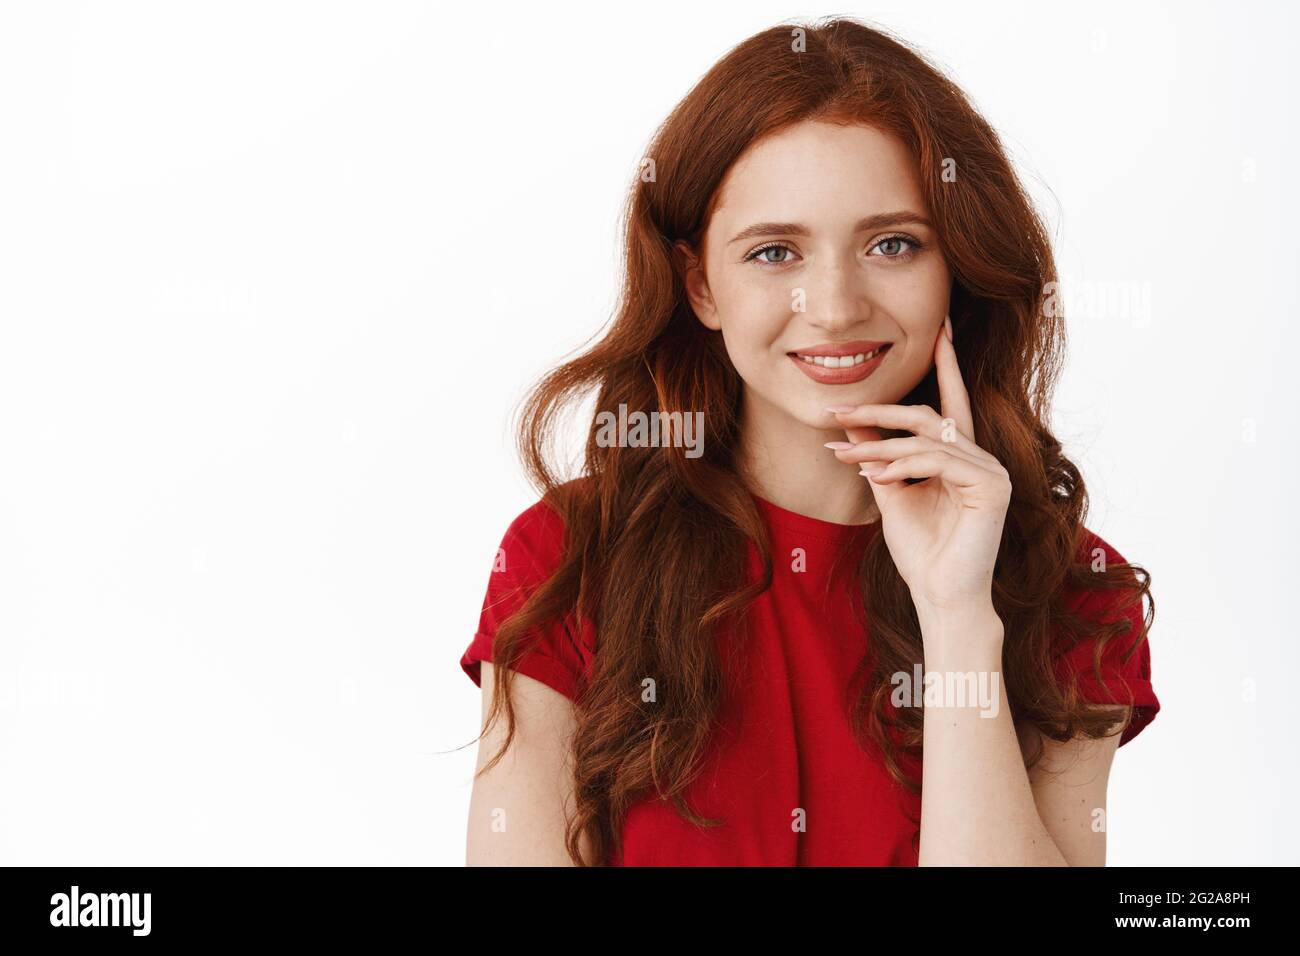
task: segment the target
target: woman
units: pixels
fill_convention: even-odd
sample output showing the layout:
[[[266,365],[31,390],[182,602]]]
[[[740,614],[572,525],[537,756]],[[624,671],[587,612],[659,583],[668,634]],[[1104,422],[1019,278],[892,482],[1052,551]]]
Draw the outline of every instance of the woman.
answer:
[[[1116,747],[1138,733],[1160,708],[1149,679],[1149,576],[1084,527],[1086,488],[1045,423],[1064,328],[1047,295],[1057,279],[1049,242],[994,133],[949,80],[898,41],[849,19],[773,28],[735,47],[691,91],[659,130],[635,181],[627,213],[625,286],[616,322],[594,348],[545,377],[526,405],[520,446],[541,498],[510,524],[491,575],[478,632],[460,662],[483,690],[484,722],[467,839],[470,864],[677,865],[1103,865],[1107,777]],[[581,476],[564,480],[543,456],[561,408],[594,388],[597,402]]]

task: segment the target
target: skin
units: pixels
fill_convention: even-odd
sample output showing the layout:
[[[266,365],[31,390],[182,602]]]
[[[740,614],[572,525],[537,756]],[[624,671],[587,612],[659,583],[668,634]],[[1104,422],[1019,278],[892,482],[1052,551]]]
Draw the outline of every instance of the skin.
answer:
[[[870,487],[826,452],[825,442],[844,438],[844,428],[826,408],[830,405],[895,402],[917,385],[931,367],[934,343],[948,310],[951,277],[908,153],[899,141],[872,128],[807,122],[757,142],[733,166],[723,181],[699,254],[682,242],[676,248],[691,306],[703,325],[722,334],[728,353],[745,384],[741,441],[742,466],[756,494],[792,511],[847,525],[876,519]],[[847,385],[824,385],[809,379],[787,354],[792,350],[857,340],[893,342],[881,366],[863,382]],[[807,232],[767,231],[733,242],[738,234],[759,223],[796,223]],[[902,220],[887,226],[856,228],[863,217],[903,212]],[[801,290],[806,311],[793,312],[794,296]]]
[[[475,780],[471,796],[470,825],[467,832],[466,863],[471,866],[573,866],[564,843],[565,815],[573,806],[571,743],[576,727],[576,709],[567,697],[525,674],[514,674],[510,694],[516,710],[516,738],[497,766]],[[506,735],[504,716],[485,733],[478,746],[476,773],[499,751]],[[481,662],[482,714],[484,725],[493,699],[493,664]],[[583,859],[593,860],[589,844],[583,841]]]
[[[740,463],[746,479],[759,496],[796,513],[844,524],[881,520],[881,533],[912,596],[921,626],[926,672],[1001,672],[1003,626],[991,603],[992,572],[1012,489],[1005,468],[975,443],[970,405],[946,322],[951,276],[928,218],[913,161],[900,141],[869,127],[804,122],[756,143],[727,173],[699,251],[679,243],[676,249],[691,305],[704,326],[719,333],[744,384]],[[1106,832],[1094,829],[1119,736],[1057,743],[1028,726],[1015,727],[999,673],[999,708],[992,719],[973,706],[925,706],[920,865],[1104,865]],[[522,756],[475,781],[467,862],[565,865],[562,809],[572,796],[565,745],[575,720],[572,704],[558,692],[518,674]],[[860,339],[894,342],[877,372],[852,385],[824,385],[805,377],[788,356],[791,350]],[[933,366],[938,372],[942,411],[896,405]],[[489,809],[500,807],[521,825],[504,833],[487,833]],[[862,218],[906,211],[906,222],[859,230]],[[799,224],[737,241],[735,236],[756,223]],[[1027,773],[1023,757],[1039,741],[1044,759]],[[487,738],[480,746],[480,765],[500,745]],[[803,290],[805,310],[793,310],[795,290]],[[492,685],[484,663],[484,708]],[[929,479],[908,486],[903,478]]]

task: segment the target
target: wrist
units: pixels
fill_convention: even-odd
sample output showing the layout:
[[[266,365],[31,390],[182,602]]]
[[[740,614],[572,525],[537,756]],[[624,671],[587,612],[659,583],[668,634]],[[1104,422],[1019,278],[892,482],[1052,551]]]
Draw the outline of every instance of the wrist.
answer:
[[[953,646],[966,649],[990,649],[1000,651],[1004,635],[1003,622],[989,600],[958,605],[941,605],[914,601],[924,645],[928,648]]]

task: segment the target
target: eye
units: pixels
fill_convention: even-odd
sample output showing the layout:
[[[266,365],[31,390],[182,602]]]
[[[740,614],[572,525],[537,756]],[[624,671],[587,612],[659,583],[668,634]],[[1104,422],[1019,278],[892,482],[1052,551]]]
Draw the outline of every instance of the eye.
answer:
[[[756,259],[764,264],[773,265],[784,264],[790,260],[786,258],[774,260],[760,257],[771,251],[781,251],[785,253],[793,254],[793,250],[783,243],[773,242],[756,248],[745,256],[744,261],[751,261]]]
[[[910,236],[899,234],[884,237],[877,242],[873,249],[880,249],[886,246],[895,251],[881,253],[879,257],[895,259],[908,259],[918,250],[923,249],[923,243]]]

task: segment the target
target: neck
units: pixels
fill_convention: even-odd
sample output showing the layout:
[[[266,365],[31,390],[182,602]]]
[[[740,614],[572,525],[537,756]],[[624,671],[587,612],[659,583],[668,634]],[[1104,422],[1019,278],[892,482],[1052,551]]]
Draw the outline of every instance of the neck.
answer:
[[[804,424],[762,401],[747,394],[742,402],[738,462],[744,480],[753,493],[779,507],[803,515],[838,524],[868,524],[880,519],[870,485],[854,465],[842,463],[824,446],[826,442],[847,440],[842,429],[821,430]]]

